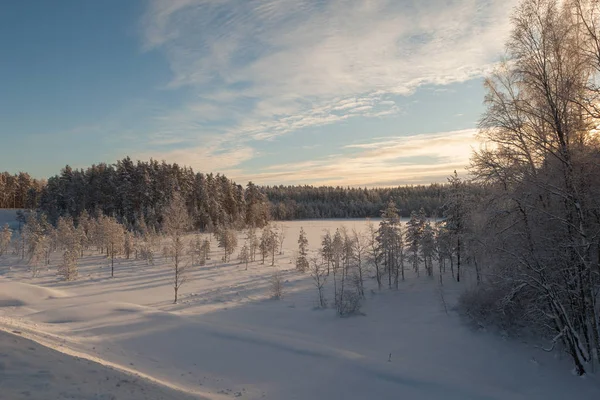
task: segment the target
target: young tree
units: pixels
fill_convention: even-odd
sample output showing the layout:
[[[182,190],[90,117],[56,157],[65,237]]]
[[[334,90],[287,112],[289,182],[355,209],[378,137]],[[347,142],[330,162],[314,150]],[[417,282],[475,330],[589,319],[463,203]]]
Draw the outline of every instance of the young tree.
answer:
[[[332,239],[330,231],[326,230],[324,235],[322,237],[320,253],[321,253],[323,259],[327,264],[327,274],[329,277],[330,271],[330,265],[333,260],[332,243]]]
[[[104,238],[108,256],[111,262],[111,278],[114,278],[114,260],[117,255],[122,253],[123,251],[125,239],[125,231],[123,226],[113,217],[107,217],[102,219],[102,237]]]
[[[227,262],[237,246],[237,233],[232,229],[221,229],[218,234],[218,246],[223,248],[224,252],[223,261]]]
[[[273,237],[273,233],[269,224],[263,228],[259,244],[259,248],[261,255],[262,259],[262,263],[264,265],[265,259],[268,255],[270,251],[274,246],[271,243]]]
[[[368,237],[364,234],[353,230],[352,236],[354,249],[353,254],[357,272],[358,286],[359,293],[361,297],[365,298],[364,287],[364,279],[366,264],[366,258],[368,253],[369,247]]]
[[[128,231],[124,231],[124,244],[123,249],[125,257],[129,260],[131,256],[135,251],[135,242],[134,237],[132,233]]]
[[[67,281],[71,281],[76,279],[78,275],[78,264],[79,252],[77,248],[74,252],[72,249],[68,249],[63,252],[63,262],[59,265],[58,269],[58,273],[63,279]]]
[[[206,239],[203,241],[202,248],[202,254],[201,261],[206,262],[206,260],[210,260],[210,255],[211,247],[210,240]]]
[[[268,239],[268,251],[271,255],[271,266],[275,266],[275,255],[279,246],[278,239],[278,234],[276,230],[272,230],[268,233],[270,233],[270,237]]]
[[[426,272],[428,276],[433,277],[433,262],[435,255],[435,248],[436,244],[435,239],[435,232],[430,222],[428,221],[425,225],[421,237],[420,247],[421,257],[424,262]]]
[[[256,229],[252,227],[248,228],[247,232],[246,241],[249,247],[250,261],[254,262],[256,259],[256,252],[259,247],[260,243],[260,242],[256,235]]]
[[[453,279],[454,277],[454,273],[452,257],[452,247],[451,238],[449,232],[446,230],[443,222],[441,222],[436,224],[436,232],[435,243],[438,261],[439,273],[440,284],[443,284],[442,276],[445,271],[445,265],[446,260],[450,260],[451,264],[451,271]]]
[[[367,224],[368,240],[368,251],[369,257],[372,263],[375,267],[376,279],[378,285],[378,289],[381,290],[382,286],[382,270],[380,267],[380,262],[382,258],[382,252],[379,244],[378,237],[378,231],[372,221],[368,220]]]
[[[191,266],[200,265],[204,265],[206,260],[203,256],[203,244],[200,236],[196,235],[195,239],[190,242],[188,254],[189,253],[191,257]]]
[[[187,281],[187,275],[189,264],[184,264],[184,242],[183,238],[190,226],[190,221],[185,202],[179,193],[175,192],[169,204],[165,209],[163,213],[163,230],[170,239],[169,243],[173,258],[172,268],[174,273],[172,282],[174,290],[174,304],[177,304],[179,290]]]
[[[332,240],[332,249],[331,251],[332,257],[334,285],[334,302],[336,306],[339,306],[339,296],[340,294],[338,290],[338,277],[341,267],[341,263],[343,252],[343,243],[342,236],[338,228],[335,233]]]
[[[271,278],[270,285],[271,294],[273,299],[282,299],[284,296],[284,284],[283,277],[278,267],[273,274]]]
[[[38,219],[38,216],[34,213],[29,213],[26,218],[26,222],[21,231],[22,238],[25,245],[24,247],[32,277],[36,277],[39,273],[40,268],[45,262],[46,247],[49,243],[46,237],[43,228]]]
[[[277,232],[277,242],[279,245],[279,254],[282,255],[283,253],[283,246],[286,235],[286,227],[282,224],[281,223],[278,227]]]
[[[400,226],[400,220],[396,206],[391,200],[386,209],[382,211],[382,218],[376,239],[379,243],[379,247],[382,253],[382,264],[385,266],[388,273],[388,286],[392,288],[392,279],[397,290],[400,272],[404,281],[403,243],[402,232]]]
[[[7,253],[11,242],[12,236],[12,231],[7,223],[3,227],[2,231],[0,233],[0,256],[1,256]]]
[[[420,247],[421,239],[426,220],[424,211],[422,208],[418,213],[412,212],[406,228],[406,239],[408,247],[408,258],[413,266],[413,270],[419,275],[420,251]]]
[[[298,256],[296,260],[296,267],[299,272],[306,272],[309,266],[307,258],[308,252],[308,241],[305,233],[302,227],[301,228],[298,241],[298,246],[299,248],[298,252]]]
[[[239,256],[240,263],[241,263],[245,264],[245,268],[247,271],[250,259],[250,255],[248,247],[246,243],[242,246]]]
[[[448,179],[450,187],[450,192],[444,206],[444,225],[452,240],[453,244],[453,253],[456,254],[457,265],[456,276],[457,281],[460,282],[460,276],[463,250],[462,245],[466,227],[467,212],[465,184],[458,176],[455,170],[454,175]]]
[[[319,301],[319,306],[324,309],[327,305],[326,299],[324,295],[324,289],[327,279],[327,271],[322,261],[315,257],[310,260],[310,266],[309,270],[315,286],[317,288]]]

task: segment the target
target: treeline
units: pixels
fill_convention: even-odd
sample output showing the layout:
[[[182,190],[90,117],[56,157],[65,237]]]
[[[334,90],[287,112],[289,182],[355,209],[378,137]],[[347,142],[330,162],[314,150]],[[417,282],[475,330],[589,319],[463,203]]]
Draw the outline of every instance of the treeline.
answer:
[[[25,208],[29,209],[36,208],[39,201],[40,194],[46,181],[33,179],[28,173],[22,172],[13,175],[7,172],[0,172],[0,208],[11,208],[20,209]]]
[[[84,170],[65,167],[60,174],[50,178],[41,192],[38,208],[53,224],[62,216],[69,216],[76,220],[84,211],[93,216],[104,215],[114,217],[129,229],[138,230],[149,227],[160,231],[163,221],[163,213],[175,193],[179,193],[187,208],[187,212],[191,222],[190,229],[201,230],[211,230],[217,227],[228,226],[239,228],[247,226],[263,226],[269,220],[269,211],[268,202],[257,186],[251,183],[244,187],[235,183],[223,175],[196,173],[190,168],[153,160],[146,162],[139,161],[135,163],[128,157],[112,165],[106,164],[94,165]]]
[[[261,188],[271,203],[271,215],[274,220],[314,219],[329,218],[358,218],[381,217],[381,210],[385,209],[390,201],[394,201],[401,217],[409,217],[411,212],[423,209],[426,215],[432,217],[439,217],[448,191],[448,185],[442,184],[433,184],[429,185],[405,186],[387,188],[368,188],[297,186],[268,186]]]
[[[76,219],[84,210],[93,215],[97,213],[115,217],[130,228],[136,228],[142,221],[158,229],[161,223],[161,211],[169,202],[173,192],[180,192],[188,207],[188,212],[193,221],[193,228],[207,230],[217,226],[230,225],[241,227],[248,225],[263,226],[268,219],[281,220],[344,218],[378,218],[391,200],[395,203],[400,217],[408,218],[412,212],[423,209],[427,217],[441,217],[443,205],[449,190],[447,184],[438,184],[394,187],[388,188],[362,188],[318,186],[259,186],[249,183],[245,188],[230,180],[225,175],[196,173],[190,168],[153,160],[134,162],[128,157],[113,164],[102,163],[85,169],[74,169],[67,165],[59,174],[44,181],[33,179],[26,173],[15,175],[4,173],[0,175],[0,208],[15,208],[38,209],[46,214],[54,224],[59,216],[71,216]],[[482,189],[475,185],[466,184],[468,190],[477,193]]]

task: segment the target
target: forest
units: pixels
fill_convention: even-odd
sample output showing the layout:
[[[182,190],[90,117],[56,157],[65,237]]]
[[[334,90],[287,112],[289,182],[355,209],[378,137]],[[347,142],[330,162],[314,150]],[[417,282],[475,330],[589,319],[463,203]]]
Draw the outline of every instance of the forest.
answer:
[[[437,184],[380,188],[370,188],[299,186],[259,186],[249,182],[244,188],[221,174],[196,173],[190,168],[153,160],[134,162],[128,157],[113,164],[98,164],[85,169],[73,169],[68,165],[57,175],[45,180],[32,179],[26,172],[12,175],[7,172],[0,174],[0,208],[37,209],[48,214],[49,219],[55,222],[58,217],[69,215],[75,218],[84,210],[92,214],[101,213],[108,216],[114,216],[128,226],[135,228],[143,218],[145,224],[158,227],[161,221],[160,210],[167,204],[173,191],[180,191],[186,202],[195,229],[205,230],[220,225],[263,225],[267,219],[280,220],[380,217],[382,211],[392,199],[395,203],[401,217],[408,218],[412,212],[422,209],[428,217],[441,217],[443,205],[449,189],[448,184]],[[469,184],[470,191],[479,192],[481,188]],[[263,214],[260,216],[249,216],[250,212]]]

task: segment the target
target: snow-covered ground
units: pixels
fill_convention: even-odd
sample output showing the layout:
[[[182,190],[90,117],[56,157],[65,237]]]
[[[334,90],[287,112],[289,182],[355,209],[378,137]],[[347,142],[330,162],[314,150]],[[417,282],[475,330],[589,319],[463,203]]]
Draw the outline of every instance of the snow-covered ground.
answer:
[[[284,223],[287,232],[282,255],[275,260],[285,279],[285,297],[282,300],[271,300],[268,283],[275,268],[269,264],[251,263],[248,270],[236,260],[225,264],[213,238],[211,260],[206,266],[194,268],[189,280],[182,288],[179,304],[172,304],[171,271],[165,258],[159,257],[152,266],[142,261],[118,260],[112,280],[107,258],[91,252],[82,261],[77,282],[63,282],[57,278],[54,266],[34,279],[17,257],[0,257],[0,326],[7,331],[19,330],[22,336],[71,355],[85,358],[123,371],[111,371],[129,376],[133,372],[143,385],[163,385],[163,390],[180,390],[199,399],[600,399],[600,385],[595,377],[578,378],[570,374],[570,362],[526,344],[469,328],[453,308],[464,283],[458,284],[446,277],[442,290],[436,280],[409,275],[398,291],[376,291],[372,279],[368,284],[367,299],[360,316],[337,318],[334,309],[317,310],[317,294],[308,275],[297,274],[291,260],[297,248],[298,233],[302,225],[307,233],[311,249],[317,250],[323,230],[345,225],[350,229],[364,230],[365,221],[294,221]],[[93,386],[96,383],[72,365],[73,377],[80,385],[105,396],[122,398],[116,388]],[[41,370],[53,370],[49,367],[36,366],[57,355],[49,350],[39,359],[26,362]],[[18,363],[0,370],[0,383],[8,372],[13,378],[19,368],[32,368]],[[175,391],[158,398],[179,399]],[[328,297],[332,301],[332,282],[328,282]],[[112,397],[74,397],[88,400]],[[31,393],[41,389],[31,383]],[[17,349],[22,355],[25,341]],[[441,301],[446,299],[448,314]]]
[[[85,358],[74,357],[41,345],[34,341],[24,338],[18,333],[10,333],[0,330],[0,399],[14,400],[21,399],[38,400],[61,399],[132,400],[195,399],[190,395],[177,391],[132,374],[128,374]]]

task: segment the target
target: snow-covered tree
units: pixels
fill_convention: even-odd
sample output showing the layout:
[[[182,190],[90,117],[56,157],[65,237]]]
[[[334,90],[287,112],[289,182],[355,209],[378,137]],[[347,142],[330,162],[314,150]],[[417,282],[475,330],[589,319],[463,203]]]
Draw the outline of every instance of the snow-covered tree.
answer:
[[[248,245],[245,243],[240,250],[239,257],[240,263],[246,264],[245,265],[245,269],[247,270],[248,269],[248,265],[250,261],[250,255]]]
[[[309,266],[307,257],[308,253],[308,241],[303,227],[301,227],[298,242],[298,255],[296,261],[296,269],[300,272],[306,272]]]
[[[106,217],[102,219],[102,236],[104,239],[107,250],[107,254],[110,259],[111,271],[111,277],[114,277],[114,260],[117,255],[123,253],[125,241],[125,231],[123,226],[113,217]]]
[[[394,202],[391,200],[386,209],[382,211],[382,219],[380,223],[376,238],[381,254],[381,262],[387,271],[388,275],[388,285],[391,289],[393,280],[396,289],[398,289],[398,283],[400,275],[404,281],[404,262],[403,239],[398,211]]]
[[[327,275],[331,274],[330,273],[330,266],[333,261],[333,257],[332,240],[331,234],[329,230],[326,230],[324,235],[322,236],[320,253],[322,254],[322,259],[326,262],[327,270]]]
[[[256,234],[256,229],[252,227],[248,228],[247,232],[246,241],[249,247],[250,261],[254,262],[256,259],[256,252],[259,248],[260,242]]]
[[[327,279],[327,270],[323,262],[314,256],[310,261],[309,270],[315,286],[318,292],[319,306],[324,309],[327,305],[326,299],[324,293],[324,289]]]
[[[383,272],[381,267],[382,251],[379,241],[377,240],[378,236],[378,231],[375,226],[370,219],[367,223],[367,227],[368,253],[370,261],[375,267],[375,275],[379,291],[382,287],[382,282]]]
[[[284,296],[284,282],[283,277],[280,270],[276,268],[271,277],[270,282],[270,287],[271,295],[273,299],[282,299]]]
[[[266,258],[270,253],[273,248],[276,248],[276,245],[273,244],[273,238],[276,236],[272,230],[270,225],[267,225],[263,228],[259,244],[259,249],[261,254],[262,260],[262,264],[264,264]]]
[[[163,229],[170,240],[169,245],[173,259],[172,267],[173,271],[173,278],[172,282],[174,290],[174,303],[177,303],[180,288],[185,284],[188,278],[187,275],[189,264],[184,262],[184,255],[185,251],[184,236],[190,225],[189,215],[184,200],[178,192],[174,192],[170,202],[163,212]]]
[[[425,225],[426,219],[423,208],[418,213],[413,211],[411,214],[410,219],[406,225],[406,237],[408,256],[407,258],[412,265],[414,270],[418,275],[420,271],[419,266],[421,260],[420,255],[420,246],[422,233]]]
[[[77,248],[75,251],[71,249],[68,249],[63,252],[63,259],[61,263],[58,268],[58,273],[63,279],[67,281],[71,281],[76,279],[78,275],[78,265],[79,251]]]
[[[450,185],[450,191],[444,207],[444,226],[452,240],[453,248],[453,252],[456,256],[457,267],[456,272],[456,278],[460,283],[463,249],[463,242],[466,231],[467,207],[465,184],[455,170],[454,173],[448,180]]]
[[[237,232],[232,229],[220,229],[217,234],[218,246],[222,248],[224,251],[223,261],[226,262],[229,260],[231,255],[235,250],[238,244],[237,241]]]
[[[367,256],[369,249],[369,242],[368,237],[364,233],[360,233],[353,229],[352,236],[352,240],[354,248],[353,255],[356,268],[357,277],[359,294],[364,298],[365,297],[364,290],[364,278],[366,274],[367,260]]]
[[[11,241],[12,237],[12,231],[9,226],[8,224],[5,224],[2,229],[0,233],[0,256],[1,256],[7,253],[10,246]]]
[[[283,246],[287,231],[286,227],[283,224],[279,224],[277,228],[277,242],[279,245],[279,255],[283,254]]]
[[[448,229],[454,240],[456,257],[469,259],[468,236],[475,233],[483,246],[487,272],[480,285],[460,302],[473,315],[486,315],[490,321],[526,327],[528,333],[536,332],[569,354],[579,375],[597,370],[600,351],[599,273],[600,225],[598,214],[600,206],[600,148],[597,132],[599,113],[600,44],[598,32],[600,9],[596,1],[580,0],[561,1],[549,0],[523,0],[513,13],[511,35],[507,45],[507,63],[501,64],[486,81],[485,111],[480,122],[480,138],[486,143],[472,158],[471,175],[486,188],[479,201],[468,201],[466,186],[456,175],[450,179],[451,193],[445,212]],[[473,214],[482,219],[485,230],[472,232],[480,223],[470,218]],[[457,281],[463,273],[457,269]]]
[[[428,276],[433,276],[433,261],[435,257],[436,249],[436,244],[435,233],[434,229],[429,221],[427,221],[423,229],[422,234],[420,240],[420,254],[422,259],[424,263],[425,269]]]

